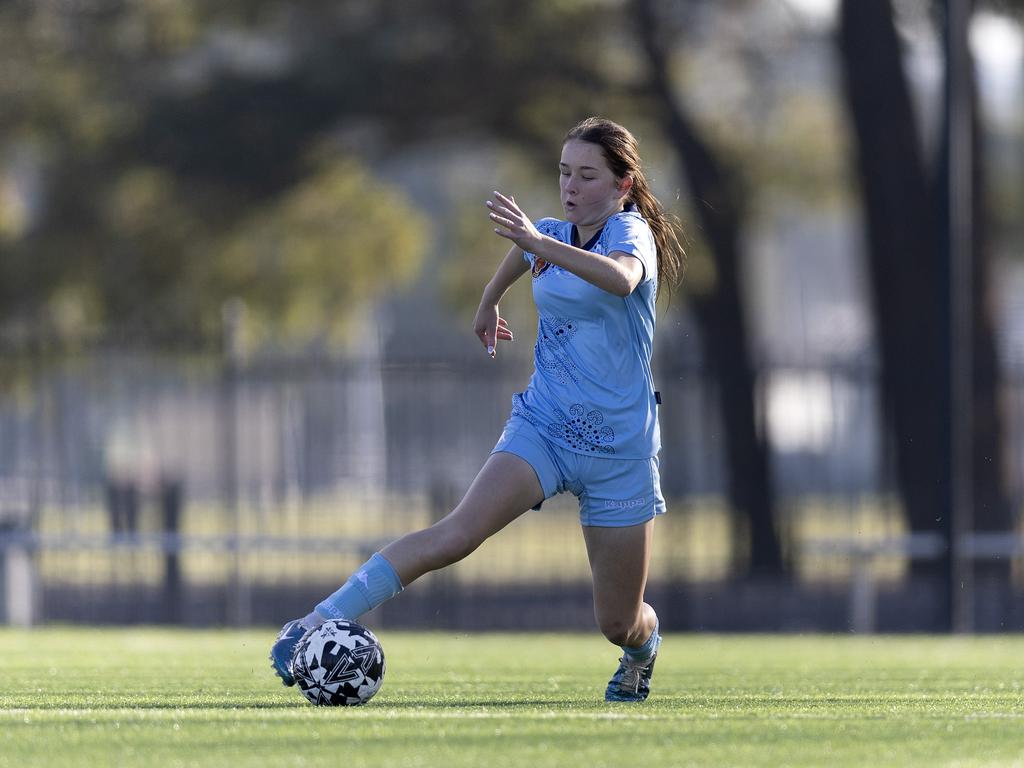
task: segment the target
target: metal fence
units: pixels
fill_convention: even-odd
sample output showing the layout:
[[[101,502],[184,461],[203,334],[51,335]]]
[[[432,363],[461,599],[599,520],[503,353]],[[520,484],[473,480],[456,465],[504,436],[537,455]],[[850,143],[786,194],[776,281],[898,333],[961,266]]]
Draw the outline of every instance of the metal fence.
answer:
[[[530,361],[507,356],[492,362],[472,358],[390,361],[368,354],[355,359],[317,355],[232,359],[208,349],[158,353],[120,348],[73,353],[6,355],[0,368],[0,601],[8,621],[175,622],[198,624],[279,622],[322,597],[383,542],[445,515],[468,485],[500,434],[513,394],[529,379]],[[919,587],[906,578],[916,549],[891,545],[907,533],[893,490],[891,458],[879,422],[877,373],[871,366],[770,365],[759,372],[759,417],[771,443],[782,536],[793,576],[780,583],[737,582],[744,532],[726,505],[722,431],[713,387],[701,368],[662,361],[655,373],[662,394],[663,482],[670,513],[658,522],[651,578],[651,595],[666,606],[667,626],[760,629],[928,628],[936,608],[924,599],[908,612],[904,599]],[[379,611],[378,622],[434,626],[590,626],[588,571],[572,497],[562,497],[515,523],[461,564],[425,579]],[[1009,582],[983,620],[1021,625],[1020,590]],[[1019,565],[1020,553],[1011,541],[1005,555]],[[1014,424],[1014,447],[1024,430]]]

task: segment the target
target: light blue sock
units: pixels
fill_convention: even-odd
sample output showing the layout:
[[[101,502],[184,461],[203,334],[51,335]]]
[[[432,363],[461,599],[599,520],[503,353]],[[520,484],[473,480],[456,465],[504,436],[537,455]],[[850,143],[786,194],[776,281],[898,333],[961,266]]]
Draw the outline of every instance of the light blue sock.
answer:
[[[640,646],[636,647],[620,646],[625,656],[635,662],[645,662],[650,660],[657,650],[660,643],[660,639],[659,631],[660,623],[656,621],[655,627],[649,638]]]
[[[342,587],[316,606],[315,613],[324,619],[346,619],[356,622],[360,616],[401,592],[403,587],[396,572],[389,562],[379,553],[375,554],[355,572]]]

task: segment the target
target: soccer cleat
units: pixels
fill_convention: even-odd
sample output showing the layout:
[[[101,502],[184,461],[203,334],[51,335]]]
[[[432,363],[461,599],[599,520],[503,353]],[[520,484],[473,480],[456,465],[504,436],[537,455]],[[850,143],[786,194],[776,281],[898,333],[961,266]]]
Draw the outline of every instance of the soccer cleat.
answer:
[[[281,679],[285,686],[293,686],[295,682],[292,669],[295,649],[298,643],[308,630],[300,624],[300,620],[296,619],[285,624],[272,647],[270,654],[271,665],[275,672]]]
[[[647,662],[635,662],[624,655],[620,660],[620,665],[608,684],[605,694],[605,700],[611,702],[642,702],[648,697],[650,688],[650,681],[661,640],[659,636],[653,656]]]

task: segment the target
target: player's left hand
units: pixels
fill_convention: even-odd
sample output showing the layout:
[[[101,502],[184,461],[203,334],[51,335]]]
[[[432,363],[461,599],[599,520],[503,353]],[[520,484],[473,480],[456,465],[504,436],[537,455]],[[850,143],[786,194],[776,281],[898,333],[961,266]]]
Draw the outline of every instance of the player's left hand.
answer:
[[[530,219],[517,204],[513,196],[506,196],[495,190],[492,200],[488,200],[486,204],[490,211],[489,216],[496,226],[495,233],[512,241],[524,251],[533,252],[542,237]]]

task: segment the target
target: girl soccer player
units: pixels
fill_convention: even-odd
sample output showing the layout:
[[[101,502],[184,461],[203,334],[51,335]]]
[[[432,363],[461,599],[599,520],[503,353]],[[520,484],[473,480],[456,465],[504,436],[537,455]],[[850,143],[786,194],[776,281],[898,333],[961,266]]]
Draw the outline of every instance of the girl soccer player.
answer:
[[[512,341],[514,335],[499,312],[499,302],[513,283],[530,271],[539,320],[534,373],[525,391],[514,396],[511,415],[496,446],[461,502],[437,524],[396,540],[371,557],[346,583],[305,617],[285,624],[271,651],[272,666],[287,686],[294,684],[291,665],[294,648],[305,633],[329,619],[357,619],[423,575],[463,559],[497,531],[553,495],[568,490],[578,497],[581,523],[592,573],[596,620],[605,637],[624,652],[604,694],[607,701],[644,701],[661,640],[656,612],[644,600],[655,515],[664,514],[657,456],[660,440],[651,367],[657,288],[676,284],[685,265],[675,217],[667,215],[650,190],[641,166],[635,138],[622,125],[591,117],[569,131],[562,146],[559,169],[564,220],[549,218],[534,224],[511,197],[498,192],[486,204],[496,234],[514,243],[483,292],[473,328],[491,358],[499,341]]]

